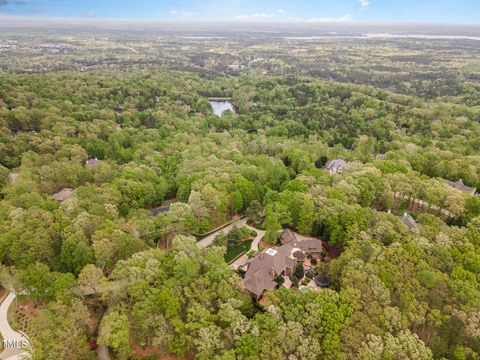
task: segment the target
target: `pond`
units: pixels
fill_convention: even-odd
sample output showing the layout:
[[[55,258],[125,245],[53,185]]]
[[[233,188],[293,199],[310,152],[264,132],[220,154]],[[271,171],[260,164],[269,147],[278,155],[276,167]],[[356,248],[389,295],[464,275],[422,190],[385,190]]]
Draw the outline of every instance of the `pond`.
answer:
[[[208,101],[211,106],[213,111],[216,116],[221,116],[225,111],[229,110],[233,112],[234,112],[234,107],[231,101],[229,100],[212,100],[214,99]]]

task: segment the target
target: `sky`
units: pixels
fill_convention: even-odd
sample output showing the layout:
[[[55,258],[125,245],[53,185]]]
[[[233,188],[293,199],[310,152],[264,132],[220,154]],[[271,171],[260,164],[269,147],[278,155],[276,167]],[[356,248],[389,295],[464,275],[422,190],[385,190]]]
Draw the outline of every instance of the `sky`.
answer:
[[[296,21],[321,23],[370,22],[414,22],[480,24],[480,0],[294,0],[138,0],[0,0],[0,14],[10,16],[66,17],[85,18],[132,19],[184,21],[251,21],[292,22]]]

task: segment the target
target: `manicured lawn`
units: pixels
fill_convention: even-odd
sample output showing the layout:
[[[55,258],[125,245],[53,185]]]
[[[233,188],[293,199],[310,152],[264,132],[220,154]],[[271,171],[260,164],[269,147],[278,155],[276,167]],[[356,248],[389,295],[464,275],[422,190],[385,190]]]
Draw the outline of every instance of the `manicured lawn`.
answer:
[[[230,263],[233,259],[237,258],[240,254],[247,252],[251,247],[253,240],[248,240],[244,241],[239,245],[230,249],[224,256],[225,262]]]

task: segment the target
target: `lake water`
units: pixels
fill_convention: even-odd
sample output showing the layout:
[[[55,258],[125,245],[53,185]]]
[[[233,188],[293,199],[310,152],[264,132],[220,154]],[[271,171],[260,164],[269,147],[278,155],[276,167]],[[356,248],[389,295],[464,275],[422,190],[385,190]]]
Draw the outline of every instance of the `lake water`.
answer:
[[[226,100],[222,101],[210,100],[209,103],[211,106],[215,115],[217,116],[221,116],[225,111],[229,110],[233,112],[234,112],[234,108],[231,102]]]

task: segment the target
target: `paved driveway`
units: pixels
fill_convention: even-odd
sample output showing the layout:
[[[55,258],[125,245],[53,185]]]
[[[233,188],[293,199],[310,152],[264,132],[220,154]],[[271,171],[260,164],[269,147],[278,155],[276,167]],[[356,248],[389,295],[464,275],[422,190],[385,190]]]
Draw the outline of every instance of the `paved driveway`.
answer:
[[[258,251],[258,249],[259,243],[264,236],[265,235],[265,231],[263,230],[259,230],[248,225],[245,225],[248,229],[253,230],[257,232],[257,235],[253,241],[251,246],[251,250]],[[244,255],[243,255],[232,263],[231,266],[235,269],[236,269],[243,266],[247,263],[249,258],[245,253]]]
[[[207,236],[201,240],[197,242],[197,245],[201,248],[207,247],[207,246],[211,245],[217,236],[219,235],[228,233],[234,226],[241,227],[245,225],[247,221],[245,217],[238,220],[237,220],[221,229]]]
[[[21,345],[21,340],[26,340],[29,345],[29,342],[25,335],[12,329],[8,321],[8,310],[11,304],[14,300],[16,296],[15,291],[10,291],[8,295],[0,305],[0,332],[4,340],[16,341],[17,345]],[[0,360],[15,360],[26,359],[30,358],[29,353],[23,349],[19,347],[5,348],[4,351],[0,353]]]

